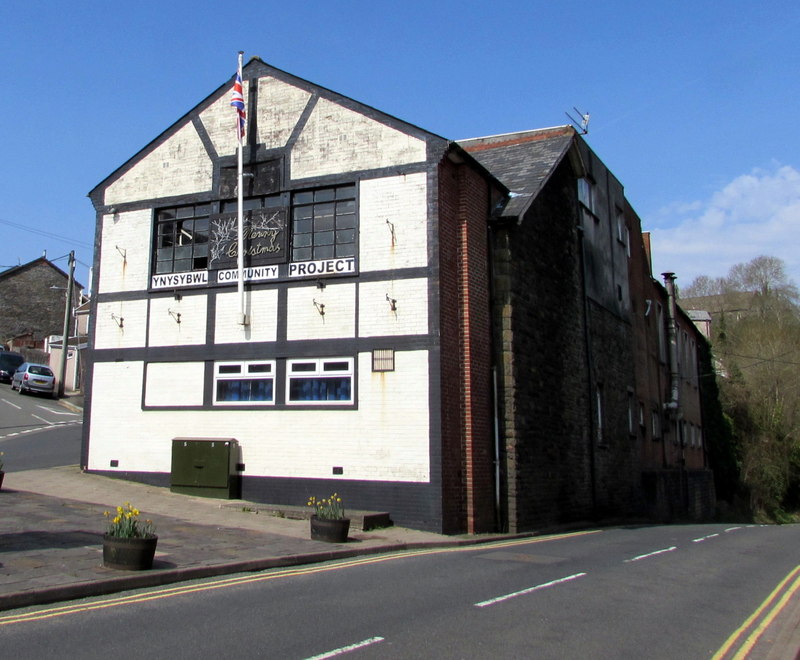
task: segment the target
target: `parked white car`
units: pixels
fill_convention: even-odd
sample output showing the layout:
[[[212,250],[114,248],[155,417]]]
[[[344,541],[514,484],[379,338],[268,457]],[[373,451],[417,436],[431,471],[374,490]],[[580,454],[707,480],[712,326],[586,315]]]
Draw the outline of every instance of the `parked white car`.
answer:
[[[53,372],[49,366],[38,364],[24,362],[12,376],[11,386],[12,390],[15,389],[21,394],[35,392],[55,396],[55,377]]]

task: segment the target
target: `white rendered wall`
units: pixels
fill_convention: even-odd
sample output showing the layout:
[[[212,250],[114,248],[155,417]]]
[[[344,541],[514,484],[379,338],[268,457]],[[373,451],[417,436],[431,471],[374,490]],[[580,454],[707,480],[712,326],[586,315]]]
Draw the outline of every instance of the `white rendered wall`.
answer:
[[[359,287],[359,337],[379,336],[422,335],[428,334],[428,279],[405,279],[381,282],[362,282]],[[395,300],[395,309],[393,311],[387,298]]]
[[[152,211],[148,209],[104,215],[101,220],[101,240],[99,280],[97,291],[102,293],[143,290],[148,287],[151,240],[151,231]]]
[[[170,362],[166,363],[151,363],[147,365],[146,374],[145,399],[145,405],[152,406],[198,406],[203,404],[203,395],[205,366],[203,362]]]
[[[382,124],[359,113],[324,99],[320,99],[296,143],[291,156],[291,176],[295,179],[386,167],[426,161],[426,146],[425,142]]]
[[[277,332],[277,289],[245,292],[246,311],[250,325],[244,327],[239,323],[240,315],[240,306],[238,292],[234,291],[227,293],[218,294],[216,298],[216,310],[214,331],[216,344],[275,341]]]
[[[287,340],[318,339],[329,339],[355,336],[355,284],[332,284],[330,279],[322,290],[314,286],[291,288],[288,292],[287,317]],[[319,310],[314,301],[324,306],[324,316]]]
[[[235,437],[240,445],[247,476],[314,478],[333,478],[333,466],[344,468],[341,478],[380,481],[426,482],[430,479],[428,400],[428,351],[410,351],[395,353],[396,367],[394,372],[376,373],[371,372],[371,352],[358,355],[358,384],[359,408],[355,410],[265,410],[143,411],[140,406],[143,366],[140,362],[98,363],[94,370],[93,391],[113,394],[93,399],[91,411],[92,436],[89,469],[110,470],[110,460],[119,460],[119,471],[153,471],[167,473],[171,472],[171,440],[176,437]],[[148,365],[147,402],[174,403],[182,398],[188,406],[201,399],[202,364]],[[184,382],[186,393],[176,391]]]
[[[147,300],[141,300],[131,301],[121,300],[109,302],[98,303],[96,316],[92,321],[95,328],[95,334],[94,349],[115,349],[145,347],[147,324]]]
[[[138,161],[131,169],[124,173],[106,189],[104,203],[110,205],[132,201],[201,192],[211,189],[212,180],[212,163],[192,122],[188,122],[168,140]]]
[[[359,212],[360,271],[364,272],[426,266],[428,262],[427,245],[428,216],[427,211],[427,184],[425,172],[363,181],[360,185]]]
[[[266,148],[279,148],[285,146],[304,110],[311,96],[308,92],[270,77],[259,78],[258,139],[259,143],[265,144]]]
[[[174,346],[198,344],[206,343],[207,313],[208,300],[206,295],[183,295],[179,301],[171,297],[151,298],[150,303],[150,310],[148,346]]]

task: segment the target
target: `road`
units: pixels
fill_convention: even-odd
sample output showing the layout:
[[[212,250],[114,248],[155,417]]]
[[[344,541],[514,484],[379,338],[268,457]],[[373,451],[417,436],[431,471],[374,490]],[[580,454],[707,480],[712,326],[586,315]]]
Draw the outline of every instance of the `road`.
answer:
[[[613,528],[546,539],[530,538],[456,549],[440,549],[386,556],[369,556],[337,562],[233,576],[0,615],[0,636],[5,652],[17,659],[58,657],[105,658],[317,658],[343,655],[354,658],[619,658],[677,659],[710,658],[788,575],[797,569],[800,527],[697,525]]]
[[[6,384],[0,384],[0,449],[3,453],[4,470],[10,472],[76,464],[80,461],[82,425],[82,415],[67,409],[54,400],[34,395],[20,396]]]

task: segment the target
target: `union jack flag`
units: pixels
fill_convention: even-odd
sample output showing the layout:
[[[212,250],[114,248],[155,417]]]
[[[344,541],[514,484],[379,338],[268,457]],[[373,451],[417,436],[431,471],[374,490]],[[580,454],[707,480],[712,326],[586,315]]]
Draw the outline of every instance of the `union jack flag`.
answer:
[[[230,105],[236,109],[238,117],[238,134],[240,139],[244,137],[245,133],[246,114],[243,93],[242,81],[240,75],[237,73],[232,92],[232,96]]]

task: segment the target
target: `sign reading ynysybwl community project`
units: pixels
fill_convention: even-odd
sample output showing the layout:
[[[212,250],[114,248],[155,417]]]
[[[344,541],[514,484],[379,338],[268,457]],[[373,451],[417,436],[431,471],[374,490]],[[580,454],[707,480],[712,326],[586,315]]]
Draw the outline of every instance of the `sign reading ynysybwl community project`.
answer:
[[[243,281],[250,282],[273,280],[282,280],[352,275],[356,274],[356,261],[354,257],[336,259],[296,262],[284,264],[244,267],[243,272]],[[151,289],[168,289],[219,284],[234,284],[238,282],[238,268],[213,271],[195,271],[154,275],[151,279]]]
[[[264,208],[245,211],[242,230],[243,242],[244,266],[251,267],[287,262],[287,251],[286,208]],[[217,270],[237,268],[239,250],[236,213],[226,213],[212,216],[210,220],[208,266],[209,270]]]

